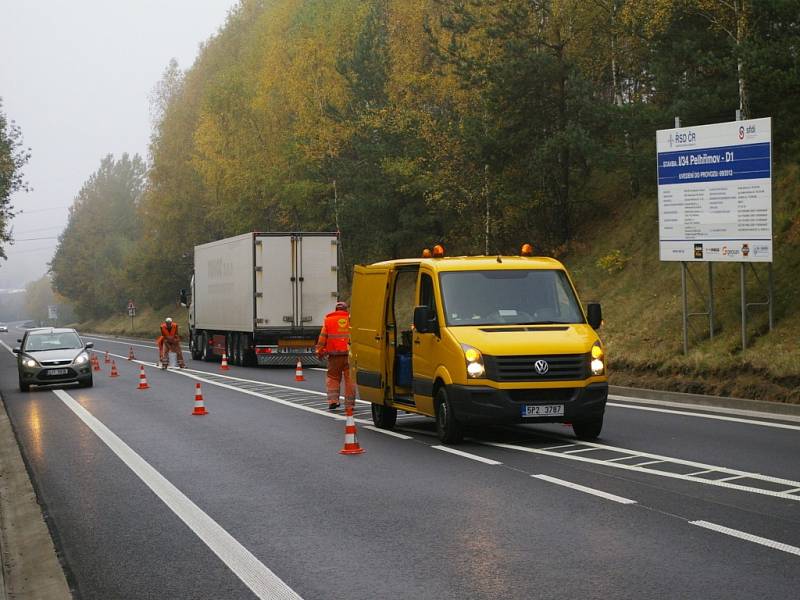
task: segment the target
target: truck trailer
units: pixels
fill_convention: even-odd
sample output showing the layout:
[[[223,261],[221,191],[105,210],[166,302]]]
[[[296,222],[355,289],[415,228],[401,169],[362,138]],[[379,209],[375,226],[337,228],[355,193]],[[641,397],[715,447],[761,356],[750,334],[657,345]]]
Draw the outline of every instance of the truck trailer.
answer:
[[[194,271],[191,283],[191,295],[182,290],[182,302],[189,307],[189,342],[192,359],[214,361],[226,354],[230,363],[236,365],[295,365],[299,358],[304,365],[314,366],[319,364],[314,347],[326,314],[332,311],[338,296],[338,235],[334,233],[274,233],[255,232],[194,246]]]

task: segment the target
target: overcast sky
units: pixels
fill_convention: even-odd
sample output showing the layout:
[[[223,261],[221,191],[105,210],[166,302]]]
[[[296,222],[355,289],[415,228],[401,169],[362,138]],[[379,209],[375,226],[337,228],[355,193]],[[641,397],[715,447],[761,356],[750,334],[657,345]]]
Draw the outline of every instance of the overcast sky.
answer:
[[[148,96],[173,56],[183,69],[190,67],[196,57],[199,45],[219,29],[236,0],[0,0],[0,91],[6,116],[21,126],[26,146],[31,146],[32,158],[23,172],[35,191],[14,196],[13,205],[25,212],[12,220],[17,243],[7,248],[8,261],[0,261],[0,288],[21,287],[44,274],[58,240],[54,239],[24,240],[56,237],[66,224],[68,209],[84,181],[98,168],[101,158],[107,154],[138,153],[145,159],[151,128]]]

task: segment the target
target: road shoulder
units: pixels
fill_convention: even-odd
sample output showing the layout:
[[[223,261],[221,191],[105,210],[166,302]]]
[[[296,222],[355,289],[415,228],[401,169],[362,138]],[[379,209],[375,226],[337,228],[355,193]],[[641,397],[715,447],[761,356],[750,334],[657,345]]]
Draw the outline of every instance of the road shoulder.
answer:
[[[57,600],[72,598],[65,576],[26,469],[3,401],[0,397],[0,546],[2,553],[4,588],[0,593],[2,598],[34,598]]]

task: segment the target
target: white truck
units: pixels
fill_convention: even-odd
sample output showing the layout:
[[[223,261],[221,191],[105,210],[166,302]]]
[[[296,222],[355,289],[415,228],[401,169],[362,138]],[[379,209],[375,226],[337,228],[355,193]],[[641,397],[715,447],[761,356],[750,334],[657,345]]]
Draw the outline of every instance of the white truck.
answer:
[[[181,302],[189,307],[189,343],[193,360],[217,361],[225,352],[230,363],[236,365],[294,365],[299,358],[305,365],[319,365],[314,347],[326,314],[332,311],[338,296],[338,236],[334,233],[266,233],[254,232],[200,245],[194,247],[194,272],[191,283],[191,298],[186,290],[181,290]]]

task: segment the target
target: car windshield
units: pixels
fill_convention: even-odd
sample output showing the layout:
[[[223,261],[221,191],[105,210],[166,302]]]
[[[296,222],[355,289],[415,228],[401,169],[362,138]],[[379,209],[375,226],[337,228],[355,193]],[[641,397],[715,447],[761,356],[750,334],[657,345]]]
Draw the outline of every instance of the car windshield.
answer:
[[[565,273],[561,270],[519,270],[464,271],[444,272],[440,276],[445,315],[448,326],[528,324],[560,324],[585,323],[584,318]]]
[[[49,333],[38,333],[28,335],[23,351],[32,352],[51,350],[57,350],[76,349],[83,348],[80,339],[75,332],[71,332]]]

